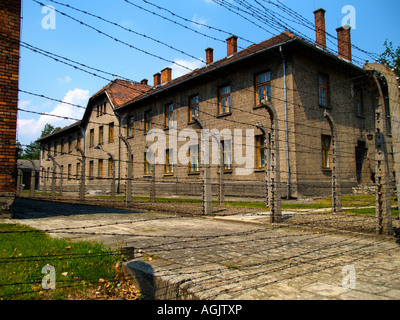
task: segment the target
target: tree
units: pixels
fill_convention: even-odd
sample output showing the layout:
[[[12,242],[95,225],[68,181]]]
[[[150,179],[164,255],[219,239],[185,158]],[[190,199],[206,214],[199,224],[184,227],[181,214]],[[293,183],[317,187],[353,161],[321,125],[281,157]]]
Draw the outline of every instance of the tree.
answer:
[[[400,76],[400,46],[395,49],[393,48],[393,44],[392,42],[388,42],[387,38],[384,44],[385,48],[385,51],[381,54],[379,59],[378,62],[382,64],[387,64],[389,68],[394,69],[394,71],[399,78]]]
[[[27,145],[23,152],[18,152],[18,158],[20,159],[24,159],[39,160],[40,154],[40,143],[36,141],[34,141]],[[41,133],[40,138],[42,138],[57,131],[61,129],[60,127],[55,127],[50,124],[46,124],[43,129]],[[21,145],[18,141],[17,144]]]

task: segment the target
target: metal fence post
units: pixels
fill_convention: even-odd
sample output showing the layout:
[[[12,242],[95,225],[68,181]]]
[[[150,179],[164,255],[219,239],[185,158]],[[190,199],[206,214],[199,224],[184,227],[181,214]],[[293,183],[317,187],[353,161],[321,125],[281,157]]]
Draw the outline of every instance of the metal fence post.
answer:
[[[332,210],[334,214],[342,212],[342,203],[340,185],[340,176],[338,146],[338,139],[336,125],[332,117],[326,109],[324,112],[324,116],[327,120],[330,126],[331,132],[331,140],[332,162]]]

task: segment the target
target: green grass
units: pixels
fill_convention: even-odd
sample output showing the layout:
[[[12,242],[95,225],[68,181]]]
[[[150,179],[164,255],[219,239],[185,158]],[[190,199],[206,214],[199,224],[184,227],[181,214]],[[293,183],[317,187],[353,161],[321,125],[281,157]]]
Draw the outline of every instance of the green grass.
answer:
[[[109,249],[100,244],[93,244],[86,242],[74,242],[52,238],[44,233],[22,225],[0,224],[0,269],[0,299],[25,300],[50,299],[67,299],[71,293],[81,292],[83,294],[98,284],[99,279],[113,279],[116,275],[117,271],[115,267],[119,257]],[[56,290],[43,290],[42,285],[42,279],[46,275],[42,273],[42,268],[47,265],[54,266],[56,273]]]

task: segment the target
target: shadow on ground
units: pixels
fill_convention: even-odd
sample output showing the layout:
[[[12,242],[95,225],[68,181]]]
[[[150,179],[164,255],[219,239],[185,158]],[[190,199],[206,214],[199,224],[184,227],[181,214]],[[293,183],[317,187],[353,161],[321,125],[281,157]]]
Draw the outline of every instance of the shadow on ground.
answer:
[[[16,198],[13,210],[13,219],[32,219],[45,218],[59,216],[84,215],[107,213],[108,214],[125,214],[140,213],[143,211],[128,210],[90,205],[56,202],[23,198]]]

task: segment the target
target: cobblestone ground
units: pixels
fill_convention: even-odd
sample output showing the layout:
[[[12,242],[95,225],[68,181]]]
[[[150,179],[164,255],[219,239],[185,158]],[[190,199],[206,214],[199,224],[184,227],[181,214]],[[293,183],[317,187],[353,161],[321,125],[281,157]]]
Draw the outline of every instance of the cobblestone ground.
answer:
[[[149,212],[145,210],[130,211],[122,209],[24,199],[16,199],[14,220],[7,221],[22,223],[46,231],[53,236],[70,238],[76,240],[100,241],[109,246],[119,245],[130,248],[136,260],[148,264],[155,275],[179,284],[197,299],[355,299],[359,300],[380,299],[400,299],[400,256],[399,245],[394,237],[374,237],[351,233],[342,234],[333,231],[284,227],[268,224],[266,217],[254,212],[238,212],[234,215],[218,217],[182,216],[174,214]]]

